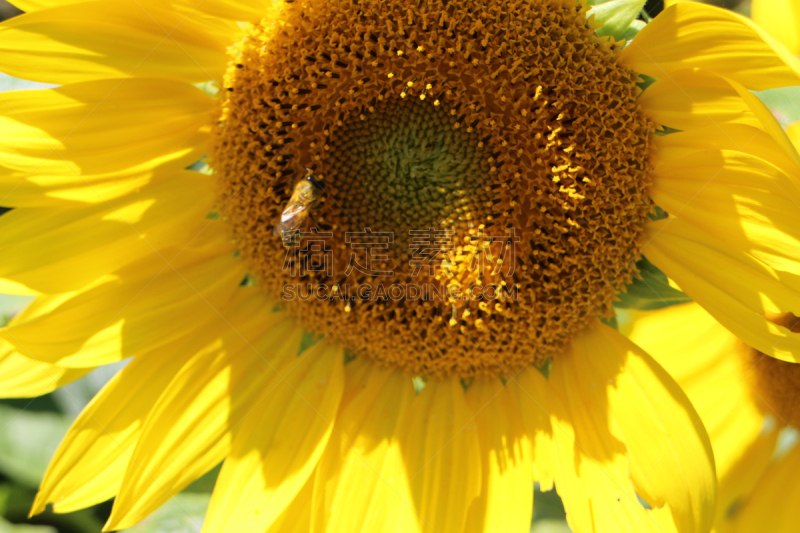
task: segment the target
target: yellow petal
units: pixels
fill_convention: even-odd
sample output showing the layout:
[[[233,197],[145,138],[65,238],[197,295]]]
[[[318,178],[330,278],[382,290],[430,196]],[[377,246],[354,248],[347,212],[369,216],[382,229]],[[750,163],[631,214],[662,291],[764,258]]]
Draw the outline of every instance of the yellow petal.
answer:
[[[491,532],[502,533],[514,531],[528,531],[533,513],[533,463],[531,439],[526,433],[518,412],[514,396],[498,379],[476,378],[468,388],[466,396],[475,417],[475,424],[481,447],[481,478],[482,484],[480,497],[473,501],[467,521],[466,532]]]
[[[776,118],[758,98],[741,84],[729,78],[722,77],[707,71],[678,71],[663,79],[657,81],[644,92],[640,100],[647,113],[658,123],[679,129],[691,131],[698,128],[707,130],[712,138],[721,138],[733,124],[744,124],[767,132],[785,153],[780,159],[788,158],[793,162],[791,174],[797,174],[800,169],[800,156]],[[736,147],[741,151],[748,151],[750,142],[746,141]],[[720,130],[714,133],[713,126]]]
[[[246,272],[244,262],[233,254],[232,246],[227,241],[226,230],[216,222],[191,244],[179,252],[171,264],[158,255],[133,263],[85,290],[64,296],[55,308],[47,313],[0,330],[0,336],[13,343],[29,357],[61,366],[79,367],[96,366],[141,354],[201,328],[224,323],[224,311],[236,292]],[[209,241],[201,242],[207,235]]]
[[[531,369],[522,372],[509,384],[529,433],[534,440],[535,476],[543,490],[551,490],[555,484],[564,504],[568,523],[573,531],[613,532],[676,531],[674,525],[670,524],[667,510],[647,511],[639,504],[629,476],[625,447],[610,437],[603,438],[608,432],[608,428],[594,428],[591,419],[584,419],[580,411],[575,412],[565,403],[564,392],[557,389],[535,370]],[[601,426],[607,422],[604,416],[596,423]]]
[[[125,265],[157,252],[170,262],[175,254],[167,256],[170,247],[182,246],[196,236],[209,222],[206,218],[215,201],[212,178],[199,173],[184,171],[170,180],[114,201],[82,209],[56,208],[17,208],[0,218],[0,253],[6,258],[0,265],[0,276],[39,292],[54,293],[81,289]]]
[[[67,293],[54,295],[40,295],[33,299],[8,325],[9,327],[24,323],[41,317],[51,312],[59,306],[71,298],[73,294]]]
[[[642,96],[643,107],[657,122],[689,132],[699,128],[708,132],[710,142],[722,140],[732,126],[738,124],[749,125],[770,135],[784,153],[775,158],[782,161],[788,157],[792,162],[790,174],[797,175],[800,170],[800,156],[788,136],[770,110],[751,92],[735,81],[706,71],[679,71],[662,80],[658,80]],[[750,153],[750,140],[736,145],[736,149]],[[652,87],[656,87],[651,96],[646,96]],[[706,146],[710,143],[701,143],[697,146]]]
[[[424,390],[412,400],[401,416],[399,441],[416,511],[423,531],[461,531],[465,524],[467,511],[473,499],[479,496],[481,484],[479,442],[472,413],[466,402],[462,386],[458,380],[452,378],[439,381],[429,381]]]
[[[657,124],[681,130],[712,126],[729,122],[741,123],[759,127],[760,123],[744,100],[739,95],[724,79],[705,71],[686,70],[673,73],[656,81],[643,92],[638,101],[647,115]]]
[[[406,531],[410,532],[463,531],[469,505],[480,492],[480,465],[478,441],[462,387],[457,380],[430,381],[419,395],[415,395],[411,379],[391,370],[374,369],[362,384],[353,384],[361,390],[338,416],[334,434],[318,468],[315,485],[312,531]]]
[[[748,369],[740,353],[747,349],[736,337],[721,325],[697,303],[688,303],[637,315],[631,324],[629,338],[643,348],[676,379],[693,404],[708,431],[714,451],[718,478],[722,479],[726,477],[745,451],[758,437],[763,425],[764,417],[753,403],[749,387],[743,378]]]
[[[109,499],[117,494],[125,471],[139,437],[142,423],[162,391],[191,354],[183,342],[171,344],[146,358],[135,358],[100,391],[74,422],[51,461],[31,512],[37,514],[44,511],[47,503],[53,503],[57,512],[68,512],[87,507]]]
[[[717,125],[689,130],[658,137],[654,140],[656,147],[654,160],[656,173],[666,166],[677,164],[682,160],[704,150],[711,150],[731,152],[740,152],[768,162],[778,168],[793,181],[800,182],[800,169],[792,156],[769,134],[760,127],[731,123],[722,123]],[[707,175],[705,181],[709,181]]]
[[[190,12],[198,11],[213,16],[227,18],[231,20],[244,21],[261,20],[274,4],[268,0],[206,0],[199,2],[192,0],[172,0],[168,3],[171,7]],[[87,0],[15,0],[12,4],[27,13],[64,5],[83,2]],[[158,5],[158,1],[148,0],[139,0],[144,6]]]
[[[352,358],[348,353],[348,359],[345,368],[345,380],[346,386],[340,402],[340,412],[344,412],[353,400],[360,397],[364,388],[370,379],[369,375],[376,370],[376,366],[372,360],[365,356]]]
[[[745,381],[746,374],[751,371],[749,360],[742,359],[742,350],[751,350],[721,326],[697,304],[692,303],[638,316],[633,324],[632,339],[652,349],[658,358],[666,363],[667,367],[692,400],[702,419],[711,439],[717,467],[718,489],[715,529],[721,533],[729,531],[728,523],[741,503],[750,494],[769,463],[774,451],[779,431],[774,423],[769,423],[754,405],[753,396]]]
[[[725,524],[717,529],[721,532],[729,533],[728,526],[731,520],[735,521],[738,507],[751,495],[770,464],[775,451],[780,431],[776,426],[762,431],[746,448],[740,451],[740,458],[724,476],[719,475],[719,483],[717,505],[717,524]]]
[[[381,369],[369,361],[356,370],[367,371],[357,380],[351,379],[353,361],[347,367],[347,389],[345,396],[351,396],[337,416],[333,434],[317,468],[314,491],[311,531],[322,533],[330,531],[390,531],[394,528],[410,532],[422,531],[417,519],[409,479],[406,473],[398,440],[399,433],[406,429],[399,425],[403,413],[415,396],[413,384],[407,376],[389,369]]]
[[[25,12],[31,12],[67,4],[82,2],[86,0],[15,0],[11,2],[16,7]]]
[[[337,345],[323,341],[306,351],[297,359],[284,361],[285,365],[277,370],[276,378],[249,406],[252,411],[234,431],[233,445],[221,471],[208,509],[205,526],[220,532],[263,531],[273,526],[311,477],[331,435],[344,385],[343,349]]]
[[[232,22],[212,17],[192,16],[150,1],[120,0],[112,2],[99,0],[58,6],[37,11],[8,20],[0,26],[0,70],[15,77],[59,84],[108,78],[139,77],[160,77],[192,82],[221,79],[227,60],[225,49],[230,43],[220,38],[224,33],[220,26],[232,27]]]
[[[783,360],[796,361],[800,350],[800,337],[786,328],[777,325],[764,318],[765,313],[800,312],[800,292],[793,274],[783,274],[754,259],[743,250],[732,249],[723,243],[718,235],[710,235],[677,217],[652,223],[648,227],[644,254],[679,285],[684,292],[703,307],[717,320],[739,338],[758,350]],[[725,231],[736,231],[735,227]]]
[[[626,444],[630,460],[631,475],[639,493],[654,506],[670,505],[679,531],[706,531],[711,522],[710,512],[714,507],[715,488],[713,455],[708,437],[697,414],[681,389],[655,361],[611,328],[598,325],[594,333],[580,336],[573,343],[576,356],[571,371],[564,365],[564,383],[573,383],[565,389],[573,391],[575,386],[583,388],[580,395],[585,399],[593,396],[599,400],[605,395],[595,393],[592,383],[604,382],[597,376],[606,375],[613,379],[615,370],[622,366],[625,375],[613,386],[607,388],[611,419],[617,425]],[[554,381],[558,380],[560,369],[555,367],[552,374]]]
[[[782,43],[793,54],[800,55],[800,4],[795,0],[751,0],[751,19],[770,35]]]
[[[105,529],[112,530],[131,527],[189,484],[223,460],[231,450],[231,432],[255,408],[257,397],[281,376],[277,370],[285,367],[285,360],[296,361],[302,332],[292,323],[285,322],[285,313],[263,313],[261,321],[255,321],[249,331],[236,330],[222,338],[212,351],[193,358],[182,368],[159,398],[146,420]],[[263,329],[268,331],[261,337],[257,337]]]
[[[750,108],[762,124],[762,129],[772,136],[779,146],[783,148],[788,156],[794,161],[796,166],[800,168],[800,156],[781,125],[773,114],[762,101],[743,85],[732,79],[726,78],[726,81],[735,89]]]
[[[0,398],[26,398],[39,396],[48,393],[81,377],[93,369],[92,367],[77,369],[59,367],[31,359],[18,352],[13,345],[4,340],[0,339]]]
[[[761,478],[748,498],[743,500],[737,513],[731,519],[731,532],[740,533],[759,531],[774,533],[792,533],[797,531],[797,525],[800,518],[800,486],[797,482],[797,473],[800,468],[800,446],[795,446],[785,457],[773,462]]]
[[[576,531],[618,532],[663,531],[697,532],[708,531],[712,524],[716,486],[711,447],[699,418],[678,385],[646,354],[615,331],[596,323],[573,340],[569,350],[554,359],[548,380],[534,370],[522,372],[511,385],[529,432],[535,438],[534,449],[537,477],[545,487],[555,485],[564,502],[570,527]],[[637,502],[637,492],[657,510],[647,511]]]
[[[800,62],[763,30],[746,18],[730,11],[699,3],[679,3],[666,9],[634,37],[630,45],[620,52],[620,62],[632,70],[656,78],[668,77],[674,72],[686,69],[698,68],[710,71],[730,78],[753,90],[762,90],[775,87],[800,85]]]
[[[179,8],[191,12],[196,10],[212,17],[220,17],[235,21],[255,22],[275,16],[281,8],[280,4],[269,0],[205,0],[201,3],[191,0],[180,0],[172,2]],[[233,42],[235,40],[230,38],[230,32],[227,37]]]
[[[800,122],[795,122],[797,123],[792,124],[787,127],[786,132],[791,141],[796,149],[800,149]]]
[[[37,296],[39,293],[21,284],[8,280],[0,278],[0,294],[4,294],[28,296]]]
[[[148,168],[155,163],[150,162],[103,174],[79,174],[71,171],[69,175],[61,174],[32,174],[16,172],[0,173],[0,198],[3,204],[18,207],[38,207],[42,206],[67,207],[82,207],[88,204],[105,203],[137,191],[146,186],[163,181],[182,171],[184,165],[169,160],[170,154],[159,159],[168,160],[165,164],[156,163],[156,168]],[[57,162],[53,167],[62,164]]]
[[[311,476],[304,487],[271,527],[265,533],[308,533],[311,529],[311,514],[314,485],[314,476]]]
[[[674,158],[664,152],[655,167],[651,196],[656,203],[669,213],[713,237],[717,243],[726,245],[733,251],[749,255],[775,269],[791,273],[800,271],[800,243],[797,239],[797,229],[800,225],[800,190],[786,173],[763,159],[740,152],[727,150],[705,150]]]
[[[205,154],[213,102],[200,90],[188,84],[175,81],[131,78],[94,81],[45,90],[7,92],[0,97],[0,140],[4,148],[0,156],[0,164],[23,172],[32,185],[52,186],[53,176],[63,175],[61,186],[93,185],[77,182],[81,175],[97,175],[102,179],[111,179],[116,172],[120,177],[133,178],[158,166],[169,164],[173,171],[186,167]],[[17,183],[10,177],[3,180],[6,194],[12,193]]]
[[[193,357],[203,358],[220,351],[225,342],[217,342],[223,332],[229,345],[231,333],[227,327],[224,331],[203,330],[192,336],[166,345],[145,357],[136,357],[101,390],[73,423],[49,465],[32,510],[34,514],[43,511],[47,503],[53,503],[56,512],[69,512],[107,500],[117,494],[141,433],[143,423],[160,396],[181,368]],[[228,319],[237,326],[238,331],[251,331],[254,322],[263,321],[265,298],[257,293],[239,303]]]

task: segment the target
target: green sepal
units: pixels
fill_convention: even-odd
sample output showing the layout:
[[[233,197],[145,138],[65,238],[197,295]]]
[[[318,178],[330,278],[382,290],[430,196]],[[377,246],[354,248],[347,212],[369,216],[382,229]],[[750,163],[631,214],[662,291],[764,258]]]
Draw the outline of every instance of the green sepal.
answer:
[[[619,328],[618,320],[616,316],[605,318],[607,317],[602,317],[601,316],[600,321],[606,325],[616,330],[620,329]]]
[[[219,83],[216,81],[210,81],[197,83],[194,86],[204,91],[208,96],[213,97],[219,92]]]
[[[614,302],[614,306],[621,309],[655,310],[673,305],[690,302],[691,300],[686,294],[669,285],[667,276],[644,257],[636,263],[641,279],[637,279],[627,286],[624,292],[618,294],[619,301]]]
[[[412,381],[416,395],[420,394],[425,387],[427,383],[427,379],[421,376],[412,377]]]
[[[646,0],[591,0],[587,3],[592,6],[587,14],[594,15],[594,21],[603,25],[597,28],[596,33],[599,36],[611,36],[618,41],[629,39],[630,37],[626,37],[634,22],[644,6]],[[642,28],[636,25],[634,34]]]
[[[297,356],[301,355],[307,350],[312,347],[320,341],[322,337],[310,332],[303,332],[300,345],[298,351]]]
[[[539,365],[533,365],[546,379],[549,378],[549,374],[552,367],[552,359],[548,359]]]

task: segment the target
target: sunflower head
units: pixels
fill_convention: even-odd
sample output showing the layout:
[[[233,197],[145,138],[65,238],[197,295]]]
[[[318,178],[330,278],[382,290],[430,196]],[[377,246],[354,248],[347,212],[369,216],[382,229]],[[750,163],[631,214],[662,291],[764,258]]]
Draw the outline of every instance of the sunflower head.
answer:
[[[753,91],[800,84],[800,63],[740,15],[694,2],[672,6],[625,43],[598,36],[583,0],[373,1],[92,0],[63,3],[18,0],[31,11],[0,26],[0,71],[58,86],[50,89],[3,94],[1,165],[14,171],[0,176],[3,204],[15,207],[0,217],[0,281],[6,289],[37,292],[37,300],[0,332],[0,395],[28,396],[50,391],[106,363],[132,359],[79,415],[47,471],[33,510],[69,511],[115,498],[107,529],[129,528],[215,465],[222,465],[203,527],[215,531],[528,531],[535,483],[559,490],[572,531],[710,531],[719,473],[703,423],[682,389],[647,353],[595,317],[609,315],[615,294],[647,263],[663,272],[658,282],[706,309],[709,322],[769,356],[798,360],[800,336],[766,318],[772,313],[800,313],[798,222],[800,157]],[[592,13],[623,22],[599,32],[627,38],[642,1],[604,3]],[[697,371],[707,362],[679,344],[687,339],[670,328],[662,345]],[[214,173],[196,173],[193,163],[207,154]],[[216,96],[197,85],[223,78]],[[748,412],[750,427],[760,430],[763,415]],[[637,72],[652,79],[642,95]],[[307,330],[325,337],[309,346]],[[532,367],[550,359],[547,373]]]
[[[354,3],[290,2],[277,4],[275,14],[247,27],[246,36],[231,49],[213,158],[221,182],[220,201],[257,282],[271,294],[280,295],[288,282],[318,288],[314,298],[291,297],[286,305],[312,330],[332,333],[352,351],[419,375],[496,375],[549,359],[593,317],[609,313],[612,297],[631,280],[640,254],[638,240],[652,205],[646,193],[649,183],[649,136],[653,127],[636,106],[638,76],[618,63],[614,41],[597,37],[581,3],[565,0],[466,3],[433,1],[410,8],[406,2],[368,0]],[[323,200],[306,214],[314,231],[302,232],[291,247],[273,231],[297,184],[309,171],[324,184]]]

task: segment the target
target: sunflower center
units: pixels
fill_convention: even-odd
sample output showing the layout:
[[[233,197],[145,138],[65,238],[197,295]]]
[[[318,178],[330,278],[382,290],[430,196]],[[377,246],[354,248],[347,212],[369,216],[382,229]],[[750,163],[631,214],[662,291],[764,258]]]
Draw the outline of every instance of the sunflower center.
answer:
[[[764,413],[776,417],[779,423],[800,429],[800,364],[782,361],[747,347],[743,350],[745,363],[745,378],[750,388],[754,402]],[[771,316],[774,322],[795,332],[800,332],[800,319],[790,314]]]
[[[573,0],[547,0],[466,2],[374,0],[335,3],[315,2],[276,4],[275,13],[248,28],[247,36],[232,49],[212,164],[220,177],[220,207],[251,266],[254,280],[299,316],[312,331],[335,336],[356,356],[364,355],[419,376],[465,376],[506,374],[553,357],[591,318],[610,313],[613,296],[631,280],[639,254],[638,240],[651,205],[647,192],[650,123],[636,107],[638,77],[617,64],[614,44],[595,37],[582,4]]]
[[[393,233],[392,253],[400,259],[410,251],[409,240],[416,230],[425,230],[434,227],[451,230],[458,226],[466,230],[470,224],[459,224],[458,219],[467,216],[478,219],[489,214],[489,206],[476,205],[475,199],[482,195],[474,193],[482,184],[489,169],[481,143],[471,135],[455,127],[457,118],[447,113],[442,106],[414,98],[388,99],[372,112],[341,124],[335,131],[330,146],[330,182],[334,183],[326,201],[336,220],[353,233],[369,228],[374,231]]]

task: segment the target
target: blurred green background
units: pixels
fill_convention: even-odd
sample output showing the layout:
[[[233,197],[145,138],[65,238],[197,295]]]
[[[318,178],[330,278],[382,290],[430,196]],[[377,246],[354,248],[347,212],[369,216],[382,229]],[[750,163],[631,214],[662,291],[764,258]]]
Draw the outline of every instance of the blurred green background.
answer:
[[[113,374],[120,369],[123,363],[96,370],[78,381],[48,395],[33,399],[15,400],[0,400],[0,533],[95,533],[100,531],[111,510],[111,501],[75,513],[57,514],[48,511],[30,519],[26,518],[48,462],[73,419]],[[172,532],[179,533],[200,532],[204,513],[217,473],[216,469],[192,485],[135,528],[126,531],[138,533]],[[554,491],[543,493],[536,491],[532,533],[562,533],[570,531],[565,522],[563,506]],[[786,91],[774,90],[759,95],[773,110],[784,125],[800,118],[800,103],[790,99]],[[0,295],[0,327],[24,307],[29,300],[24,297]],[[749,13],[749,0],[715,0],[707,1],[745,14]],[[26,88],[27,84],[0,74],[0,91]],[[17,15],[21,12],[4,1],[0,0],[0,21]],[[663,0],[649,0],[646,7],[649,15],[654,17],[663,7]],[[6,210],[0,207],[0,216]]]

